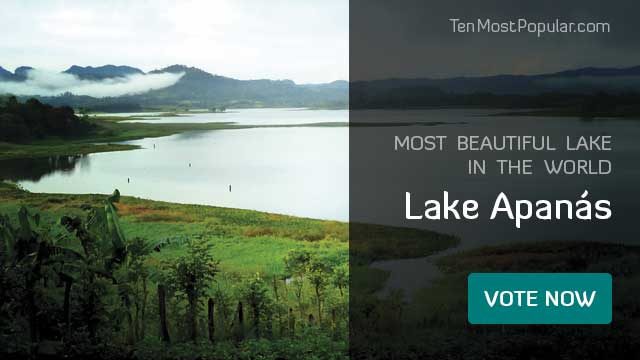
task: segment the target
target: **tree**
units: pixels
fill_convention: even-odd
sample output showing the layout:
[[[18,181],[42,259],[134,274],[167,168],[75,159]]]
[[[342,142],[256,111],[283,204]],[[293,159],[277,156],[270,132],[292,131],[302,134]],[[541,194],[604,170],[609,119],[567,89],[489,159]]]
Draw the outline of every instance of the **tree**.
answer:
[[[186,297],[188,303],[187,316],[188,335],[191,341],[197,342],[197,322],[200,303],[200,299],[205,295],[218,271],[218,263],[211,254],[212,244],[201,238],[192,238],[187,243],[187,254],[180,257],[174,262],[168,265],[170,282],[180,294]]]
[[[157,284],[157,291],[159,304],[160,330],[162,340],[165,344],[170,342],[170,338],[169,334],[166,313],[166,290],[164,284]]]
[[[311,258],[311,254],[309,251],[302,249],[293,249],[284,258],[286,272],[291,275],[295,287],[294,292],[298,302],[301,318],[304,317],[302,305],[303,303],[303,298],[304,280]]]
[[[167,239],[152,243],[147,242],[145,239],[137,237],[127,241],[127,256],[126,260],[115,275],[118,288],[118,292],[126,309],[129,328],[128,333],[129,342],[132,343],[145,337],[146,306],[148,295],[148,283],[152,275],[158,278],[158,274],[148,267],[145,262],[148,256],[155,251],[160,251],[161,247],[171,243],[171,239]],[[134,314],[131,314],[133,304]]]
[[[120,202],[120,192],[116,189],[113,194],[104,200],[104,206],[90,209],[84,222],[78,217],[71,218],[67,216],[62,217],[61,224],[78,239],[83,250],[83,254],[78,254],[79,262],[79,274],[82,291],[82,310],[91,342],[95,344],[97,330],[100,320],[99,314],[102,309],[100,299],[104,290],[96,283],[97,277],[104,278],[117,283],[114,274],[115,270],[125,261],[127,253],[124,236],[119,224],[117,213],[114,203]]]
[[[266,285],[258,273],[247,282],[247,283],[242,291],[242,297],[250,307],[252,312],[253,327],[257,338],[260,337],[261,318],[265,316],[269,317],[271,308],[272,301],[268,295],[268,290]]]
[[[318,317],[318,321],[321,325],[322,321],[322,305],[324,298],[326,288],[329,283],[329,277],[331,270],[329,266],[321,259],[314,258],[310,261],[309,268],[309,280],[313,287],[316,297]]]
[[[25,207],[21,207],[18,214],[18,226],[14,227],[7,216],[0,217],[0,239],[2,243],[2,263],[4,269],[15,270],[14,276],[22,280],[24,285],[24,296],[21,300],[28,318],[29,331],[32,349],[36,347],[38,340],[37,318],[38,310],[36,302],[36,292],[35,288],[38,280],[42,277],[42,269],[44,262],[48,257],[48,249],[47,239],[36,230],[40,220],[39,214],[31,215]]]
[[[339,291],[341,298],[343,295],[343,289],[347,288],[349,284],[349,271],[348,264],[343,264],[338,266],[333,269],[332,283]]]
[[[38,304],[44,302],[37,299],[38,288],[46,288],[49,278],[56,277],[65,284],[63,319],[65,325],[64,334],[67,334],[69,327],[69,299],[73,277],[70,274],[68,264],[78,259],[79,254],[58,244],[59,238],[52,237],[49,231],[41,227],[39,214],[32,215],[24,206],[18,212],[18,226],[13,226],[7,216],[0,215],[0,280],[3,289],[9,292],[9,287],[15,287],[18,296],[8,293],[0,299],[3,307],[12,300],[16,300],[24,310],[28,318],[28,325],[32,350],[35,350],[40,339],[39,326],[40,309]]]
[[[19,143],[23,143],[42,138],[53,136],[66,138],[79,136],[89,134],[97,129],[97,125],[90,122],[86,116],[79,117],[75,115],[74,110],[68,106],[55,107],[42,103],[36,99],[32,98],[22,103],[18,102],[16,98],[12,96],[4,102],[4,106],[0,106],[0,140],[5,141]]]

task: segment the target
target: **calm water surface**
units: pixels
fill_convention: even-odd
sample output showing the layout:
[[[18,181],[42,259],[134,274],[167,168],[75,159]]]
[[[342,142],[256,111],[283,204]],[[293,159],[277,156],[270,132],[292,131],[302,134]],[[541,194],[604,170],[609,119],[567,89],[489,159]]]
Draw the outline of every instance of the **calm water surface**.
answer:
[[[0,178],[16,181],[29,191],[61,193],[110,193],[117,187],[123,194],[158,200],[250,209],[325,219],[348,220],[349,216],[349,134],[347,127],[290,127],[190,132],[167,137],[127,142],[143,147],[139,150],[47,159],[1,161]],[[598,157],[613,158],[615,176],[596,176],[580,178],[579,186],[572,182],[537,175],[517,178],[504,176],[469,177],[465,172],[465,164],[469,154],[451,152],[428,155],[429,165],[437,170],[431,179],[416,179],[414,189],[432,189],[434,197],[443,189],[442,184],[451,189],[456,189],[460,198],[494,199],[498,190],[507,191],[515,198],[530,198],[538,194],[572,194],[581,189],[595,189],[599,198],[610,198],[618,208],[632,208],[637,200],[625,195],[633,192],[640,181],[638,141],[640,137],[640,122],[629,120],[584,121],[572,118],[485,116],[491,112],[475,110],[420,110],[399,112],[393,118],[407,122],[442,122],[446,124],[432,127],[398,128],[393,132],[425,135],[492,134],[497,135],[514,134],[549,135],[561,140],[568,135],[613,135],[615,151],[607,154],[580,154],[584,158]],[[243,109],[214,114],[202,114],[146,120],[150,122],[231,122],[256,125],[348,122],[347,110],[263,109]],[[509,222],[483,230],[471,223],[430,222],[421,224],[434,230],[457,234],[463,239],[462,246],[473,246],[505,241],[511,238],[514,225]],[[526,230],[532,240],[549,237],[547,232],[554,232],[553,226],[546,225],[541,231]],[[371,202],[371,207],[386,206],[394,200],[381,198]],[[371,139],[386,145],[391,139],[375,139],[381,132],[372,127]],[[627,239],[622,232],[608,234],[626,242],[633,242],[637,239]],[[472,193],[480,182],[488,191],[484,194]],[[625,220],[636,214],[618,213],[618,217]],[[368,164],[351,164],[353,172]],[[528,154],[540,161],[545,154]],[[590,233],[594,230],[585,225],[584,232]],[[381,121],[389,120],[386,113]]]
[[[289,128],[255,128],[251,129],[190,132],[172,136],[126,142],[142,146],[139,150],[94,154],[82,156],[29,160],[14,160],[1,162],[0,178],[16,181],[27,190],[34,192],[63,193],[111,193],[116,187],[125,195],[172,202],[201,204],[248,209],[325,219],[348,220],[348,127],[294,127]],[[217,121],[254,122],[262,124],[336,122],[348,122],[347,110],[322,111],[278,109],[235,110],[226,114],[201,114],[187,117],[169,118],[153,121],[193,121],[210,122]]]
[[[183,114],[177,117],[154,117],[155,114],[151,114],[149,119],[139,120],[129,120],[124,122],[170,123],[180,122],[199,123],[222,122],[232,122],[239,125],[282,125],[303,124],[333,122],[348,122],[348,110],[312,110],[300,108],[279,108],[277,109],[231,109],[227,110],[223,113],[201,113]],[[139,113],[126,113],[119,116],[139,116]]]

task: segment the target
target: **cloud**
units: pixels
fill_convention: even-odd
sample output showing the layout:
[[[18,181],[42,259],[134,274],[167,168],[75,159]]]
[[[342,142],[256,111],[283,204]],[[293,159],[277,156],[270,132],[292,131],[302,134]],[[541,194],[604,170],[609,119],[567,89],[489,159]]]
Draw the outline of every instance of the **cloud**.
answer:
[[[0,1],[0,50],[2,66],[12,68],[25,65],[41,68],[61,70],[70,64],[126,64],[147,71],[175,64],[186,64],[213,73],[239,79],[291,79],[298,83],[317,83],[349,78],[349,2],[344,0],[317,0],[313,1],[283,0],[266,1],[260,0],[112,0],[108,1],[88,0],[46,0]]]
[[[27,95],[56,96],[67,92],[76,95],[85,95],[95,97],[111,97],[140,94],[153,90],[165,88],[175,84],[185,73],[178,73],[136,74],[124,77],[110,78],[99,80],[83,80],[74,75],[44,70],[35,69],[28,71],[26,80],[21,82],[9,81],[0,82],[0,93],[10,93],[16,95]]]

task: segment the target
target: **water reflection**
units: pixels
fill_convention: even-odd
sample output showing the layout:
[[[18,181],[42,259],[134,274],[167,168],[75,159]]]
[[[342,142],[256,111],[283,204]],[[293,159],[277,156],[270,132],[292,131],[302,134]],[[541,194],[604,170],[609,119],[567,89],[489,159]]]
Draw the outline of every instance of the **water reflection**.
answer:
[[[137,150],[100,153],[89,155],[91,166],[87,169],[80,160],[66,171],[54,171],[47,176],[35,177],[14,177],[23,188],[31,192],[84,194],[89,193],[109,194],[117,187],[123,195],[180,203],[209,205],[256,210],[316,218],[348,220],[348,128],[263,128],[185,133],[167,137],[136,140],[127,143],[140,146]]]
[[[0,160],[0,180],[21,181],[27,180],[30,181],[39,181],[50,174],[59,173],[71,173],[80,163],[84,167],[89,166],[89,157],[86,155],[75,155],[71,156],[54,156],[38,158],[14,159]]]

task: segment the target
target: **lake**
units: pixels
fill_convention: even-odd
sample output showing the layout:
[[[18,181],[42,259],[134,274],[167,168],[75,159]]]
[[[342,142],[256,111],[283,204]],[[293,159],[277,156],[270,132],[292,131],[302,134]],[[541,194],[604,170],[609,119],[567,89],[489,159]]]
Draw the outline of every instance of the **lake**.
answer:
[[[259,128],[189,132],[172,136],[126,142],[143,147],[138,150],[67,157],[0,161],[0,178],[14,180],[29,191],[59,193],[111,193],[116,187],[125,195],[173,202],[212,205],[256,210],[300,216],[345,221],[349,219],[349,130],[345,127],[288,127],[284,128]],[[619,223],[629,223],[635,212],[620,210],[635,208],[635,198],[626,194],[634,194],[640,179],[638,140],[640,136],[640,122],[629,120],[586,121],[569,117],[490,116],[497,110],[414,110],[391,112],[376,111],[360,114],[372,122],[394,120],[406,122],[439,122],[439,126],[397,127],[385,132],[378,128],[362,129],[371,133],[371,142],[383,144],[393,144],[388,134],[446,135],[475,134],[511,135],[515,134],[548,135],[561,140],[567,135],[612,135],[614,151],[604,154],[595,152],[568,156],[572,158],[613,158],[614,176],[581,176],[578,182],[541,175],[511,177],[494,175],[471,177],[467,175],[465,163],[470,154],[450,152],[432,153],[426,159],[424,153],[398,155],[399,161],[412,156],[420,157],[438,171],[426,178],[410,177],[400,191],[425,189],[423,198],[435,198],[444,189],[455,191],[458,198],[476,198],[480,201],[493,199],[499,190],[507,192],[515,198],[529,198],[536,194],[552,197],[577,197],[584,188],[592,190],[591,198],[612,198]],[[607,227],[607,235],[585,224],[578,229],[547,223],[540,226],[526,225],[524,229],[516,230],[511,221],[497,221],[487,228],[471,222],[448,222],[422,221],[414,225],[461,236],[463,248],[510,241],[515,238],[529,240],[547,239],[551,233],[561,239],[569,236],[614,239],[626,242],[637,242],[636,237],[628,238],[628,227]],[[187,116],[158,118],[137,121],[160,122],[232,122],[251,125],[300,124],[349,121],[348,110],[263,109],[231,109],[226,113],[199,113]],[[367,205],[369,214],[385,213],[376,208],[391,208],[396,202],[398,196],[385,193]],[[410,166],[397,161],[391,163],[390,171],[411,174]],[[369,164],[352,164],[351,171],[366,174]],[[548,155],[535,152],[526,156],[538,160]],[[374,217],[362,221],[390,223]],[[503,155],[495,153],[485,157],[490,160]],[[403,215],[403,209],[393,210],[394,214]],[[376,186],[374,181],[359,186]],[[569,155],[558,152],[561,158]]]
[[[350,112],[350,120],[366,122],[411,122],[428,121],[443,125],[382,128],[352,127],[350,131],[351,205],[350,221],[379,223],[428,229],[459,236],[461,240],[460,246],[428,257],[377,261],[370,266],[390,273],[379,294],[383,296],[400,288],[408,298],[415,289],[427,288],[441,275],[436,264],[439,257],[466,249],[488,245],[534,241],[582,240],[614,243],[639,244],[636,224],[637,220],[640,148],[640,121],[631,119],[612,119],[590,120],[566,117],[494,116],[500,110],[415,110],[405,111],[381,110]],[[575,203],[585,190],[589,191],[588,199],[592,202],[601,199],[610,199],[613,212],[612,219],[588,221],[575,218],[549,221],[525,220],[518,229],[514,222],[503,215],[493,221],[489,219],[494,201],[500,192],[508,194],[512,206],[516,200],[565,199]],[[493,136],[549,136],[558,150],[553,152],[537,151],[504,152],[454,151],[458,135]],[[405,195],[407,191],[412,193],[413,214],[420,214],[426,199],[443,200],[443,191],[448,191],[452,199],[474,199],[480,203],[478,220],[405,220]],[[613,172],[609,175],[546,175],[543,163],[545,159],[611,160]],[[394,151],[394,136],[447,136],[447,151]],[[580,137],[611,136],[613,149],[609,151],[567,151],[561,149],[567,136],[576,139]],[[534,161],[534,173],[530,175],[499,175],[494,165],[497,159],[526,159]],[[468,175],[468,159],[487,160],[487,175]],[[351,238],[351,245],[358,248],[358,241],[367,242],[366,236]]]
[[[640,181],[639,157],[640,121],[628,119],[585,120],[568,117],[494,116],[500,110],[412,110],[408,111],[364,111],[358,114],[350,113],[352,123],[357,118],[368,122],[387,121],[404,122],[428,121],[444,125],[385,128],[352,128],[350,140],[352,184],[361,184],[351,192],[351,221],[379,223],[424,228],[457,235],[462,239],[461,248],[517,241],[533,241],[563,239],[639,243],[633,225],[637,210],[637,188]],[[614,213],[613,217],[606,221],[559,220],[555,221],[526,221],[519,230],[506,216],[490,221],[489,217],[494,200],[500,192],[507,193],[513,204],[516,199],[540,200],[566,199],[575,203],[585,190],[589,190],[588,200],[610,199]],[[455,151],[455,142],[458,135],[503,136],[521,135],[550,136],[559,151],[471,152]],[[456,200],[474,199],[480,203],[479,220],[424,220],[406,221],[405,216],[405,192],[411,192],[417,213],[426,199],[442,199],[445,189]],[[611,160],[613,168],[611,175],[546,175],[543,161],[549,159]],[[393,151],[395,135],[447,136],[450,146],[447,151]],[[560,149],[567,135],[574,139],[580,136],[611,136],[613,151],[568,151]],[[499,175],[494,165],[498,159],[526,159],[534,161],[534,175]],[[468,175],[468,159],[487,160],[487,175]]]
[[[123,122],[169,123],[183,122],[196,123],[231,122],[240,125],[286,125],[305,124],[335,122],[348,122],[348,110],[312,110],[301,108],[279,108],[277,109],[229,109],[224,112],[215,113],[199,112],[193,112],[192,114],[164,117],[152,113],[147,115],[148,119],[131,120],[127,120]],[[124,113],[119,116],[141,116],[141,113]]]
[[[116,187],[124,195],[171,202],[199,204],[248,209],[323,219],[348,220],[348,127],[290,127],[286,128],[260,128],[190,132],[159,138],[151,138],[126,142],[143,147],[138,150],[92,154],[83,156],[1,161],[0,178],[13,180],[29,191],[53,193],[111,193]],[[348,110],[253,109],[235,110],[223,113],[163,118],[149,121],[176,122],[222,122],[253,123],[264,125],[290,123],[348,122]]]

